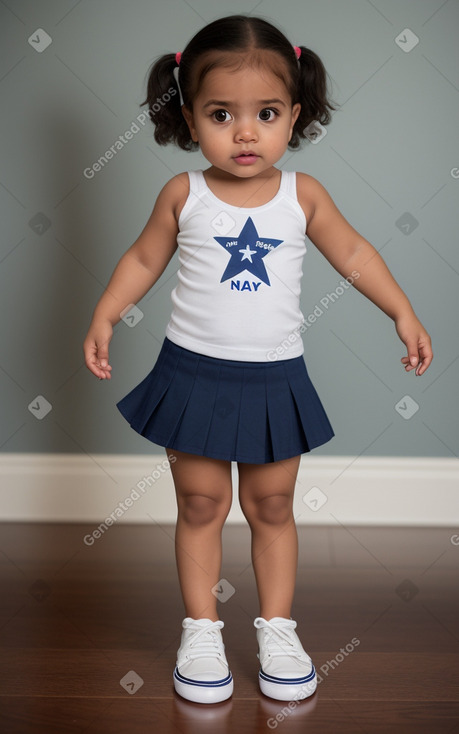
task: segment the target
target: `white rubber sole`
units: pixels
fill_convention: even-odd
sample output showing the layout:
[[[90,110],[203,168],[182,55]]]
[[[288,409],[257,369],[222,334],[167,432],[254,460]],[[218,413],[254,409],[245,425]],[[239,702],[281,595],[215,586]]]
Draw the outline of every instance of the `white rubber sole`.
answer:
[[[176,667],[173,674],[173,679],[175,691],[181,696],[187,700],[199,703],[210,704],[221,702],[229,698],[233,692],[233,679],[230,671],[225,678],[215,681],[200,681],[187,678],[181,675]]]
[[[260,668],[259,675],[259,684],[261,692],[265,695],[273,699],[285,701],[302,700],[312,695],[315,691],[317,687],[317,679],[314,665],[311,672],[308,676],[295,679],[285,679],[272,676],[265,673]]]

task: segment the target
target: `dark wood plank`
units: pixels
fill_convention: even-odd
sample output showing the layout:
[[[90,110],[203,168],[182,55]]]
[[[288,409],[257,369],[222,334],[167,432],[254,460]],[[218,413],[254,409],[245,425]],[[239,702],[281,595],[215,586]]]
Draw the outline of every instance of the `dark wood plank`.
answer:
[[[458,548],[449,542],[454,529],[299,527],[300,559],[293,613],[303,644],[313,658],[320,677],[317,693],[309,700],[295,705],[271,700],[259,693],[257,647],[253,618],[259,614],[255,583],[250,561],[250,534],[247,526],[227,526],[224,530],[224,557],[222,573],[237,591],[220,609],[226,650],[236,685],[232,699],[216,706],[202,706],[182,700],[173,690],[172,675],[184,615],[175,567],[173,526],[123,525],[113,527],[90,547],[82,539],[95,528],[83,525],[0,523],[0,730],[13,734],[41,734],[141,732],[240,732],[277,731],[284,732],[387,732],[459,734],[459,587],[457,583]],[[133,670],[144,682],[132,695],[119,682]]]
[[[372,701],[324,701],[317,696],[315,701],[302,702],[294,707],[278,705],[261,695],[255,700],[249,699],[241,700],[236,697],[215,706],[206,707],[188,702],[174,694],[166,699],[144,699],[132,697],[128,699],[59,697],[55,698],[6,697],[2,699],[0,718],[3,731],[9,734],[122,734],[129,732],[136,734],[229,734],[260,734],[273,731],[290,734],[388,734],[456,734],[459,728],[459,702],[432,703]]]

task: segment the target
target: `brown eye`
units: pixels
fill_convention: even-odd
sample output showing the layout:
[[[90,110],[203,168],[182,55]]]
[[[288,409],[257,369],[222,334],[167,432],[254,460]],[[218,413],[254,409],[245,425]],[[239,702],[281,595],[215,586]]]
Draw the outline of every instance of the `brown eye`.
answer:
[[[271,121],[278,113],[272,108],[264,108],[259,114],[260,119],[263,121]],[[272,112],[272,117],[271,115]]]
[[[224,122],[228,121],[226,117],[227,113],[228,114],[225,110],[221,109],[220,110],[216,110],[212,115],[217,122]]]

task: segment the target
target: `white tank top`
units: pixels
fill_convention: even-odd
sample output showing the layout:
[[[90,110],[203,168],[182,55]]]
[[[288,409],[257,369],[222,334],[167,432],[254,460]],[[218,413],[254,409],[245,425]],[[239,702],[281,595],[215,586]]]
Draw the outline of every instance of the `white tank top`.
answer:
[[[304,318],[299,305],[303,258],[305,253],[306,218],[296,196],[296,172],[282,171],[280,188],[274,198],[264,205],[252,208],[236,207],[217,198],[208,187],[202,170],[189,171],[190,192],[178,220],[179,232],[177,238],[179,257],[178,283],[171,294],[173,309],[166,331],[167,338],[186,349],[213,357],[246,361],[269,361],[300,356],[304,350],[299,330]],[[275,351],[287,339],[288,347]]]

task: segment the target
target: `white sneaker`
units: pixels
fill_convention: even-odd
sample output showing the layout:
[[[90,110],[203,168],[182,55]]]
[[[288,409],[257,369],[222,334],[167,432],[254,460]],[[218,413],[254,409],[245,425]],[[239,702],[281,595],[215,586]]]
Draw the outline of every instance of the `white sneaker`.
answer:
[[[177,693],[186,699],[200,703],[215,703],[225,700],[231,696],[233,691],[233,678],[227,662],[221,632],[224,625],[223,621],[213,621],[207,618],[195,619],[188,617],[182,621],[183,630],[175,668],[173,675],[174,687]]]
[[[313,694],[317,686],[316,672],[311,659],[303,648],[295,630],[297,623],[293,620],[280,617],[273,617],[270,621],[258,616],[254,621],[260,653],[256,656],[260,659],[259,683],[262,693],[277,700],[300,700],[308,697]]]

